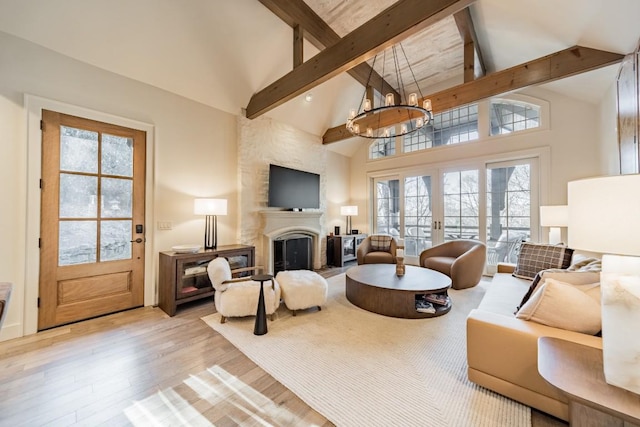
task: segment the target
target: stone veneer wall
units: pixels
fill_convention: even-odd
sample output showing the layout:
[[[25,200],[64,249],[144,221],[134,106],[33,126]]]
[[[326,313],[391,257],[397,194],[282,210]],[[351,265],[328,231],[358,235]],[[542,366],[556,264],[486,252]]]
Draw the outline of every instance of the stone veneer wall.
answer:
[[[326,213],[321,218],[321,237],[327,235],[326,216],[327,153],[321,138],[264,116],[251,120],[238,115],[238,163],[240,191],[239,198],[239,233],[238,240],[243,244],[256,246],[256,265],[263,265],[268,270],[272,267],[264,265],[262,248],[262,232],[264,225],[259,211],[267,209],[269,163],[320,174],[320,211]],[[326,242],[323,238],[321,259],[325,261]]]

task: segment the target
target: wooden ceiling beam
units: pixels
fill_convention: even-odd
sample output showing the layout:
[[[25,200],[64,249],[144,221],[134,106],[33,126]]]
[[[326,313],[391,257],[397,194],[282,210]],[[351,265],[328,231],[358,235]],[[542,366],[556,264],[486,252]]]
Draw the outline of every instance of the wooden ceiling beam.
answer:
[[[303,37],[304,31],[299,24],[298,24],[293,27],[293,68],[296,68],[304,62],[303,58],[304,54],[303,43]]]
[[[464,44],[464,81],[467,82],[479,77],[486,75],[486,68],[469,8],[468,7],[454,14],[454,18],[459,32]],[[477,59],[479,73],[475,73]]]
[[[360,64],[386,49],[442,19],[470,5],[475,0],[432,0],[426,3],[422,0],[400,0],[372,19],[350,33],[333,45],[328,47],[284,76],[252,96],[246,109],[246,116],[251,119],[261,115],[339,74]]]
[[[322,50],[339,42],[341,38],[333,29],[302,0],[259,0],[261,3],[282,20],[293,28],[299,27],[304,30],[304,35],[317,49]],[[347,71],[354,79],[366,87],[368,84],[378,89],[383,93],[394,93],[395,98],[400,100],[400,95],[398,91],[387,82],[365,62]],[[294,58],[297,51],[294,46]],[[295,58],[294,64],[298,63]]]
[[[578,46],[575,46],[498,72],[492,73],[478,79],[424,97],[431,99],[434,113],[445,111],[449,109],[530,86],[549,82],[600,68],[620,62],[625,56],[620,54]],[[343,124],[327,130],[323,137],[323,144],[328,144],[354,137]],[[380,126],[390,126],[396,123],[380,123]]]

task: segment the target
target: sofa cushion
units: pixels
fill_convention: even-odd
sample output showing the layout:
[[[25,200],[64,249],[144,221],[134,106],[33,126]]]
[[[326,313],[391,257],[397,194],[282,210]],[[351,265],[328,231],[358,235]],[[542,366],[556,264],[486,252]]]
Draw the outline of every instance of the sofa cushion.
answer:
[[[388,235],[373,235],[370,237],[371,247],[372,251],[378,251],[389,252],[390,250],[392,236]]]
[[[521,279],[513,277],[510,273],[498,273],[493,276],[490,287],[488,286],[485,294],[478,307],[479,310],[488,311],[498,314],[510,317],[514,317],[514,302],[520,301],[529,288],[531,281],[526,279]]]
[[[543,270],[553,268],[567,269],[570,266],[573,253],[573,249],[559,245],[537,244],[526,242],[521,245],[517,261],[516,268],[513,274],[516,277],[523,278],[534,279],[537,273]]]
[[[594,335],[601,330],[601,311],[599,302],[595,294],[599,294],[599,283],[574,286],[570,284],[553,279],[547,279],[516,314],[517,318],[534,322],[557,328]]]

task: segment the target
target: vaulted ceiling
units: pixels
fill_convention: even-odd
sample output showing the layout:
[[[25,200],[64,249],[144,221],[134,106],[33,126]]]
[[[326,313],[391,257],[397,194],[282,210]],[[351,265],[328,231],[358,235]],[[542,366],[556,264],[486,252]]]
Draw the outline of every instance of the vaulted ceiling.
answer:
[[[267,0],[191,0],[187,3],[168,0],[99,0],[88,2],[81,0],[0,0],[0,30],[28,40],[79,60],[235,114],[247,107],[255,95],[294,70],[294,28],[269,8]],[[631,53],[640,38],[640,28],[636,22],[640,12],[640,3],[636,0],[485,0],[469,1],[469,20],[477,35],[476,45],[488,75],[564,50],[576,45],[621,54]],[[464,84],[464,45],[460,23],[449,13],[407,38],[403,44],[422,92],[431,94]],[[342,72],[307,90],[264,114],[317,135],[342,124],[348,112],[362,98],[363,86],[351,74]],[[332,30],[336,42],[398,2],[391,0],[304,0],[306,5]],[[596,104],[614,82],[618,67],[614,65],[544,84],[545,88]],[[318,54],[324,44],[311,35],[300,44],[306,61]],[[329,145],[330,149],[349,155],[362,142],[353,139]],[[414,0],[416,12],[436,4],[452,3],[445,0]],[[313,92],[313,102],[305,102],[304,94]],[[474,74],[482,74],[477,61]],[[303,28],[303,35],[311,32]]]

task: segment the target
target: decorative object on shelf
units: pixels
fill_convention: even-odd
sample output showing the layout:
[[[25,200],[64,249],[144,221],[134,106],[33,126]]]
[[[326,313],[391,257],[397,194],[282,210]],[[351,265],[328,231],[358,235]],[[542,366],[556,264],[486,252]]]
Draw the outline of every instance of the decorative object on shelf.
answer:
[[[395,79],[400,99],[396,99],[393,93],[382,94],[383,88],[376,88],[371,86],[371,72],[367,82],[363,96],[358,109],[351,109],[345,126],[353,135],[371,139],[388,138],[409,134],[427,125],[432,119],[432,108],[430,99],[425,99],[418,84],[402,44],[391,46],[391,53],[387,59],[387,49],[373,58],[372,71],[380,55],[382,64],[380,75],[387,81]],[[407,76],[402,76],[400,66],[406,64]],[[376,107],[374,89],[378,90],[379,107]],[[405,78],[413,91],[409,93],[404,84]],[[385,73],[387,61],[391,62],[389,72]]]
[[[180,245],[172,246],[172,251],[178,253],[196,253],[200,250],[201,246],[199,245],[192,244],[190,245]]]
[[[404,276],[405,272],[404,257],[404,248],[399,246],[396,250],[396,275],[399,277]]]
[[[194,200],[194,215],[205,215],[205,224],[204,247],[205,250],[217,248],[217,215],[227,215],[227,199],[198,198]]]
[[[575,248],[604,254],[602,262],[601,284],[603,353],[604,375],[607,383],[640,394],[640,334],[628,332],[630,325],[640,325],[640,244],[637,239],[640,234],[640,200],[637,196],[640,192],[640,174],[592,178],[569,182],[568,187],[569,215],[569,245]]]
[[[334,235],[340,235],[340,226],[335,226],[334,229]]]
[[[549,232],[549,237],[548,244],[557,244],[562,243],[561,232],[560,227],[568,227],[568,205],[557,205],[555,206],[540,206],[540,225],[544,227],[550,227]]]
[[[352,234],[352,229],[351,216],[357,216],[358,214],[358,207],[356,206],[342,206],[340,210],[341,214],[341,215],[346,216],[346,234]]]

